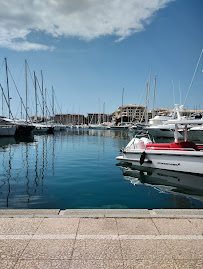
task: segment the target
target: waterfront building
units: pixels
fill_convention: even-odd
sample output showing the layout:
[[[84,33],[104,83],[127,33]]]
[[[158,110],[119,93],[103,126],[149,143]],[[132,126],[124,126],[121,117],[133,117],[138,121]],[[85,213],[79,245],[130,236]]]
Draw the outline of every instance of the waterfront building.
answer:
[[[48,118],[41,116],[37,116],[37,119],[36,116],[30,116],[30,120],[33,121],[43,121],[44,122],[50,120]]]
[[[80,114],[56,114],[54,117],[54,121],[57,123],[61,123],[65,125],[70,125],[68,124],[75,125],[81,125],[86,124],[87,119],[86,118],[84,115]]]
[[[126,119],[128,119],[124,121],[131,122],[133,121],[137,122],[141,122],[145,120],[145,110],[146,108],[147,107],[134,104],[129,104],[131,105],[126,105],[118,107],[118,110],[113,112],[113,116],[114,120],[116,120],[120,118]]]
[[[87,120],[88,124],[95,124],[107,122],[111,122],[112,120],[112,114],[98,113],[88,113],[87,116]]]
[[[199,115],[203,115],[203,110],[197,109],[183,109],[181,113],[181,116],[188,118],[189,118]],[[165,108],[157,108],[155,109],[150,111],[149,113],[154,114],[155,117],[157,115],[162,116],[167,116],[173,112],[173,109]]]

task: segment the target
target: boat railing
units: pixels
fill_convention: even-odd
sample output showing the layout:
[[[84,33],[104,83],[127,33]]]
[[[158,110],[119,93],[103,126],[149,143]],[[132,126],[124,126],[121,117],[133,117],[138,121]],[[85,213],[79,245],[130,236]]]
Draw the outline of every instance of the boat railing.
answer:
[[[197,151],[193,148],[173,148],[167,147],[169,148],[163,147],[155,147],[151,146],[153,147],[147,147],[146,150],[167,150],[172,151],[170,150],[181,151]]]

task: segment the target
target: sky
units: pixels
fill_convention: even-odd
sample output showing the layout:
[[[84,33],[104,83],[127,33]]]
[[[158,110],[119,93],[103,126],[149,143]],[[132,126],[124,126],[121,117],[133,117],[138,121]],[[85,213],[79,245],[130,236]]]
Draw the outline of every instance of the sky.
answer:
[[[21,103],[15,84],[25,104],[25,58],[28,63],[28,72],[27,76],[28,88],[28,112],[30,116],[35,114],[35,92],[33,82],[34,70],[41,88],[41,69],[43,73],[43,87],[47,89],[47,103],[51,112],[52,96],[52,85],[55,93],[55,113],[78,113],[86,115],[88,113],[111,113],[122,105],[122,92],[124,87],[123,105],[131,104],[146,105],[146,83],[150,84],[149,108],[153,108],[154,81],[156,75],[155,108],[162,107],[173,108],[174,103],[179,104],[184,104],[185,108],[198,109],[203,109],[203,56],[199,59],[203,48],[203,0],[197,0],[94,0],[17,0],[1,0],[0,19],[0,82],[7,97],[7,82],[5,66],[5,56],[7,60],[11,109],[14,116],[20,117]],[[4,98],[2,107],[2,97],[0,91],[0,114],[8,114]],[[39,86],[37,86],[38,96],[38,115],[42,114],[41,108],[42,100]],[[23,109],[22,116],[26,115]],[[190,87],[193,76],[193,83]]]

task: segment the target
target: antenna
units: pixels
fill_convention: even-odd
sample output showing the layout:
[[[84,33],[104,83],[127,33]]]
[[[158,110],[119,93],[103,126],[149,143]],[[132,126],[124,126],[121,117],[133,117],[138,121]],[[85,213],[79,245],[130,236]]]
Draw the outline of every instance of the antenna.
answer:
[[[8,104],[9,114],[9,119],[11,115],[10,110],[10,100],[9,89],[8,74],[8,73],[7,58],[5,58],[6,73],[7,85],[8,100]]]
[[[174,106],[176,102],[175,101],[175,96],[174,87],[174,83],[172,79],[173,94],[174,104]]]
[[[180,81],[179,82],[179,87],[180,99],[180,104],[182,104],[181,92],[181,88]]]

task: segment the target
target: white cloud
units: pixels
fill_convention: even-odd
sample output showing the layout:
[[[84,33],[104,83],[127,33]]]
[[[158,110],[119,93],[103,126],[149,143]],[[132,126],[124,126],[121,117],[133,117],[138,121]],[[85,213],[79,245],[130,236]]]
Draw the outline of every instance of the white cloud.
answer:
[[[46,50],[53,49],[53,46],[49,46],[29,41],[28,35],[35,31],[39,31],[54,37],[78,37],[86,40],[90,40],[107,35],[115,35],[117,40],[121,40],[137,32],[142,31],[147,23],[149,23],[154,14],[160,9],[165,7],[168,3],[175,0],[17,0],[1,0],[0,17],[0,46],[20,51],[27,50]]]

